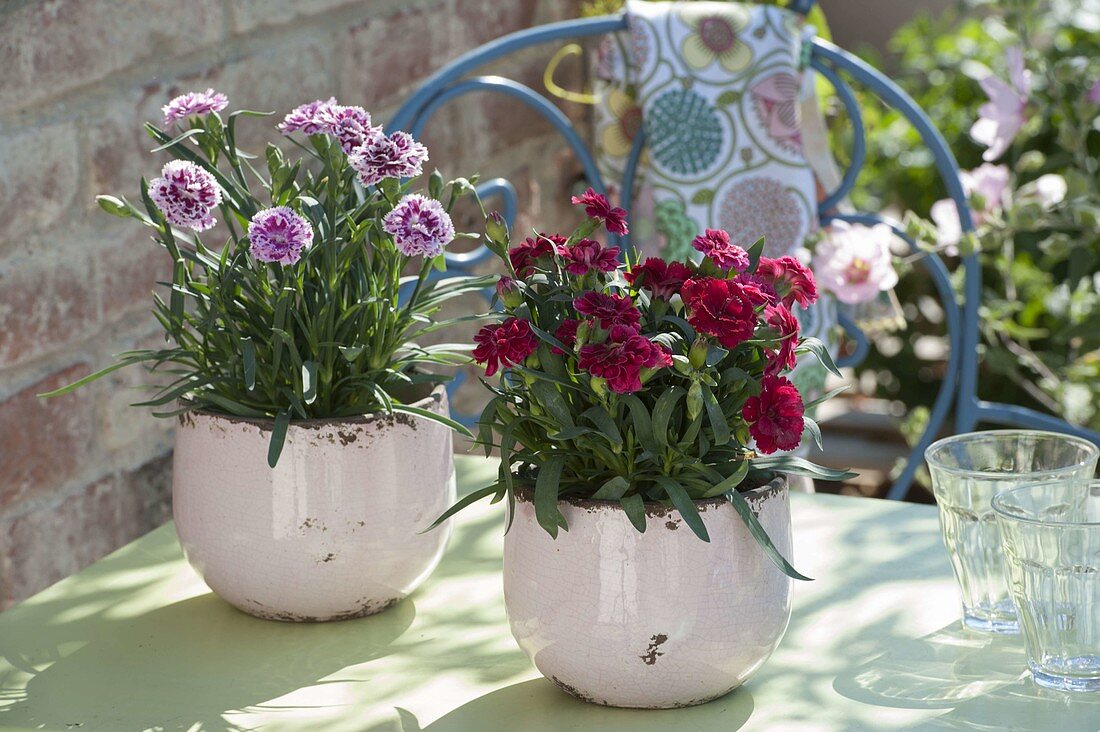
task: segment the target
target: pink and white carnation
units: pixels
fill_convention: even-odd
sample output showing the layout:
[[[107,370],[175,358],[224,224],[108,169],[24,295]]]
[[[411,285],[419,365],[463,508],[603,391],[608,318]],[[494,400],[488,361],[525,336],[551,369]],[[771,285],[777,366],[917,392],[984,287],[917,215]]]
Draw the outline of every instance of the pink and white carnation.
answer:
[[[359,175],[360,182],[366,186],[374,185],[386,178],[410,178],[423,174],[422,164],[429,159],[427,148],[404,131],[398,131],[389,136],[379,134],[367,140],[363,145],[352,152],[348,159],[349,164]]]
[[[164,115],[164,126],[167,127],[193,116],[205,116],[211,113],[220,111],[226,107],[228,103],[227,95],[215,91],[212,87],[203,92],[190,92],[177,96],[161,108]]]
[[[260,211],[252,217],[248,229],[251,255],[259,261],[290,265],[300,261],[303,251],[311,246],[314,234],[312,226],[306,218],[287,206],[279,206]]]
[[[979,108],[979,117],[970,130],[971,138],[987,147],[982,159],[989,161],[995,160],[1005,153],[1027,120],[1026,110],[1032,84],[1031,72],[1025,68],[1022,48],[1010,46],[1005,53],[1009,76],[1008,83],[991,73],[979,82],[989,101]]]
[[[1010,175],[1008,166],[985,163],[970,171],[964,171],[960,173],[961,184],[970,204],[972,220],[975,226],[981,226],[1002,210],[1009,183]],[[953,254],[962,236],[962,226],[954,200],[947,197],[934,203],[930,211],[931,218],[936,225],[938,235],[937,244]]]
[[[174,159],[163,166],[160,177],[153,179],[149,184],[148,195],[170,224],[200,232],[211,228],[217,223],[211,212],[222,202],[222,191],[213,175],[195,163]]]
[[[428,257],[434,257],[443,253],[444,249],[455,237],[455,230],[452,220],[440,202],[418,194],[410,194],[403,197],[394,208],[383,219],[383,229],[394,237],[395,244],[399,251],[408,256],[422,255]]]
[[[881,223],[872,227],[839,221],[833,223],[823,239],[817,246],[813,261],[813,270],[819,284],[834,294],[838,300],[847,304],[857,304],[871,301],[881,292],[892,288],[898,283],[898,276],[894,268],[890,246],[893,234],[889,226]]]
[[[372,126],[371,116],[364,108],[357,106],[333,106],[331,113],[331,127],[327,132],[337,138],[345,154],[350,154],[356,149],[368,142],[383,135],[382,126]]]
[[[332,132],[336,127],[336,111],[338,107],[335,97],[330,97],[327,101],[317,100],[313,102],[300,105],[285,116],[284,120],[278,125],[278,129],[285,135],[295,132],[302,132],[308,135],[327,133]]]

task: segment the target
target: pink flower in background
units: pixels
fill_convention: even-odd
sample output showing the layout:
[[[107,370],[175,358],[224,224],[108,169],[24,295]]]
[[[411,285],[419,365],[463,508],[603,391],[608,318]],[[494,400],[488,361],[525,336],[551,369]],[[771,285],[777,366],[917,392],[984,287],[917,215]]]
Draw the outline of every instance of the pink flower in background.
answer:
[[[704,234],[695,237],[692,242],[693,248],[701,252],[722,270],[734,270],[738,272],[742,272],[749,267],[750,259],[746,250],[731,242],[729,232],[717,229],[705,229]]]
[[[597,319],[601,328],[608,329],[618,325],[626,326],[633,329],[637,329],[640,319],[640,313],[627,296],[589,291],[574,299],[574,308],[580,313]]]
[[[889,226],[881,224],[871,227],[839,221],[831,225],[824,238],[817,246],[813,262],[813,267],[819,283],[846,304],[856,304],[871,301],[882,291],[889,290],[897,284],[898,276],[894,269],[890,245],[893,234]]]
[[[317,100],[313,102],[301,105],[288,113],[278,128],[284,135],[299,131],[309,135],[327,133],[335,128],[336,121],[335,112],[338,106],[334,97],[330,97],[327,101]]]
[[[608,232],[625,236],[629,231],[626,219],[627,212],[621,208],[612,206],[606,197],[596,192],[593,188],[589,187],[582,196],[573,196],[570,202],[574,205],[583,205],[587,216],[602,220]]]
[[[411,194],[403,197],[394,208],[383,219],[383,227],[386,232],[394,236],[395,244],[400,251],[407,256],[423,255],[427,257],[439,256],[455,236],[455,230],[451,219],[440,202],[418,194]]]
[[[382,126],[372,126],[370,114],[360,106],[334,106],[332,110],[331,128],[329,132],[339,140],[341,147],[345,153],[350,155],[353,151],[371,140],[382,137]]]
[[[1087,93],[1087,100],[1093,104],[1100,105],[1100,79],[1098,79],[1092,86]]]
[[[161,108],[164,115],[164,126],[168,126],[192,116],[205,116],[211,113],[220,111],[228,105],[228,98],[224,94],[217,92],[212,88],[208,88],[205,92],[191,92],[175,97],[166,105]]]
[[[212,174],[190,161],[174,160],[164,165],[160,177],[153,179],[150,183],[148,191],[149,196],[170,224],[200,232],[212,228],[216,222],[211,213],[222,202],[222,192]]]
[[[358,172],[360,181],[366,186],[374,185],[386,178],[409,178],[421,175],[423,163],[428,160],[428,149],[406,132],[399,131],[390,136],[378,134],[369,139],[349,155],[348,161],[350,166]]]
[[[568,246],[560,245],[556,246],[557,254],[566,261],[565,269],[568,273],[578,276],[583,276],[591,271],[602,272],[614,271],[618,265],[619,247],[605,247],[597,241],[590,239],[582,239]]]
[[[781,376],[765,375],[761,383],[761,393],[748,399],[742,409],[742,417],[749,423],[751,435],[756,442],[757,449],[763,454],[770,454],[780,450],[793,450],[799,446],[804,426],[803,416],[804,410],[801,396],[792,382]]]
[[[979,108],[979,117],[970,130],[971,137],[977,142],[988,147],[982,157],[987,161],[995,160],[1005,153],[1027,120],[1026,109],[1031,88],[1031,72],[1024,67],[1023,51],[1018,47],[1010,47],[1005,53],[1011,84],[990,73],[979,83],[990,100]]]
[[[536,350],[538,341],[531,329],[529,320],[511,317],[502,323],[484,326],[473,338],[477,345],[472,353],[475,362],[486,364],[485,376],[492,377],[502,364],[506,369],[520,363]]]
[[[1003,207],[1005,193],[1008,188],[1010,174],[1007,166],[985,163],[973,170],[960,172],[960,178],[963,189],[971,205],[971,215],[975,226],[980,226]],[[962,236],[962,230],[957,208],[953,200],[949,198],[939,200],[931,206],[930,214],[937,227],[938,235],[937,243],[952,253],[952,249],[957,246]]]
[[[258,211],[249,222],[248,233],[251,254],[259,261],[290,265],[299,261],[303,251],[311,246],[314,234],[313,229],[308,219],[285,205]]]
[[[750,90],[756,114],[771,139],[790,152],[799,154],[802,150],[800,110],[798,98],[801,84],[800,78],[787,72],[776,72],[752,86]]]

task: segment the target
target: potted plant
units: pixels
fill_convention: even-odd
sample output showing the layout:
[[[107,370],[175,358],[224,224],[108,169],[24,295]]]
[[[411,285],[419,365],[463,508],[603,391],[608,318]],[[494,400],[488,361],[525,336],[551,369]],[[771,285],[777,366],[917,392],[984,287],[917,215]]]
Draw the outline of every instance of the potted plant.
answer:
[[[151,182],[141,181],[141,204],[106,195],[97,199],[107,212],[143,223],[172,259],[172,278],[153,305],[168,345],[121,354],[118,362],[54,393],[63,393],[125,366],[142,363],[162,378],[158,393],[140,405],[161,408],[157,415],[177,419],[172,511],[186,558],[217,594],[248,613],[278,620],[330,620],[376,613],[410,593],[437,565],[448,536],[417,533],[455,499],[451,430],[466,430],[449,418],[443,377],[426,369],[466,361],[462,346],[424,344],[421,339],[449,323],[432,319],[448,298],[492,284],[484,278],[438,279],[445,247],[459,236],[449,215],[457,199],[474,191],[470,179],[444,183],[438,173],[429,177],[425,192],[411,190],[428,156],[427,148],[402,131],[386,134],[361,107],[340,105],[333,99],[303,105],[288,114],[278,128],[305,156],[291,162],[276,144],[268,144],[262,163],[236,147],[237,121],[266,114],[238,110],[222,118],[227,98],[211,90],[177,97],[166,106],[163,126],[145,125],[158,147],[174,157]]]
[[[479,443],[501,454],[498,481],[458,501],[440,520],[482,497],[506,500],[508,512],[504,554],[504,597],[514,637],[542,673],[571,694],[603,705],[662,708],[699,704],[730,692],[761,666],[780,641],[790,616],[790,578],[806,579],[790,565],[790,521],[786,473],[838,480],[851,474],[824,469],[796,457],[771,454],[797,446],[805,429],[820,436],[797,389],[784,375],[803,351],[815,354],[829,369],[836,369],[820,341],[801,339],[790,308],[809,304],[817,297],[813,276],[798,260],[761,258],[762,240],[745,251],[723,231],[709,230],[692,243],[704,255],[700,264],[656,259],[620,264],[619,249],[589,238],[601,222],[611,234],[627,234],[626,213],[590,189],[572,202],[584,206],[589,218],[569,236],[537,234],[510,248],[507,230],[497,215],[488,220],[490,248],[504,259],[509,274],[497,283],[501,322],[487,325],[476,335],[475,360],[486,365],[487,388],[494,394],[479,423]]]

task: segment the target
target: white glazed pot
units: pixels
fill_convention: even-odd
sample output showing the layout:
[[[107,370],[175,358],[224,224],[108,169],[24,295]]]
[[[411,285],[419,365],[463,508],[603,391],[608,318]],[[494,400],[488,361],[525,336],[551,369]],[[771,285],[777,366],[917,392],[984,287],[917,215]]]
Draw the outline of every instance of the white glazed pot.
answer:
[[[188,561],[216,594],[243,611],[263,618],[291,621],[320,621],[352,618],[380,612],[410,594],[438,564],[450,533],[450,524],[419,534],[456,500],[451,431],[441,423],[406,414],[372,415],[350,419],[291,422],[277,468],[269,468],[266,460],[272,423],[200,412],[182,414],[176,437],[173,483],[173,511],[177,533]],[[446,391],[441,386],[415,405],[446,416]]]
[[[515,520],[504,540],[504,592],[512,634],[542,674],[569,693],[587,701],[616,707],[671,708],[700,704],[722,696],[744,683],[769,657],[783,636],[790,616],[790,579],[770,561],[726,499],[695,501],[712,541],[705,543],[692,532],[677,511],[657,503],[646,505],[646,532],[637,532],[618,503],[576,499],[558,503],[570,528],[553,539],[537,523],[531,496],[517,492]],[[787,481],[783,476],[744,495],[780,552],[790,557],[790,517]]]

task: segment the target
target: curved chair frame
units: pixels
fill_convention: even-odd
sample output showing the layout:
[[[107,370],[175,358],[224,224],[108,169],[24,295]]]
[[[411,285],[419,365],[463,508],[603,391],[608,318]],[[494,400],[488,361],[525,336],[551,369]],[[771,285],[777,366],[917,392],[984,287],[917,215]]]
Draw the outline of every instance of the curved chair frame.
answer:
[[[964,303],[958,304],[947,267],[937,254],[928,254],[919,258],[933,282],[945,310],[949,349],[943,379],[935,397],[927,425],[910,454],[904,468],[888,492],[888,498],[903,499],[922,460],[924,451],[943,429],[953,408],[955,432],[971,431],[981,422],[1051,430],[1079,435],[1100,444],[1100,435],[1028,408],[980,400],[977,395],[979,356],[978,310],[981,291],[981,270],[976,254],[961,258],[965,276]],[[389,126],[419,134],[434,112],[451,100],[475,92],[501,93],[523,103],[545,118],[567,143],[581,163],[587,182],[600,193],[607,190],[590,150],[567,117],[549,99],[519,82],[498,76],[467,76],[470,72],[511,53],[538,44],[614,33],[628,28],[624,14],[554,23],[509,34],[464,54],[434,74],[397,110]],[[853,189],[866,156],[866,133],[857,99],[842,74],[862,85],[890,107],[904,115],[933,153],[937,170],[956,205],[963,231],[974,230],[970,209],[961,183],[957,162],[939,131],[914,101],[890,79],[860,59],[825,40],[815,37],[806,39],[811,44],[810,65],[832,84],[853,126],[854,137],[850,163],[838,188],[818,204],[821,223],[838,220],[871,225],[884,222],[915,251],[916,245],[897,223],[872,213],[840,213],[836,207]],[[502,196],[505,219],[512,225],[516,211],[516,191],[506,179],[496,177],[477,186],[480,196]],[[621,206],[630,209],[638,161],[644,147],[644,134],[639,130],[624,169]],[[850,319],[841,316],[841,323],[855,348],[839,365],[858,365],[870,350],[867,338]],[[462,274],[492,255],[483,245],[471,252],[446,255],[449,273]],[[805,14],[813,5],[813,0],[795,0],[787,7]],[[629,247],[629,240],[617,242]]]

